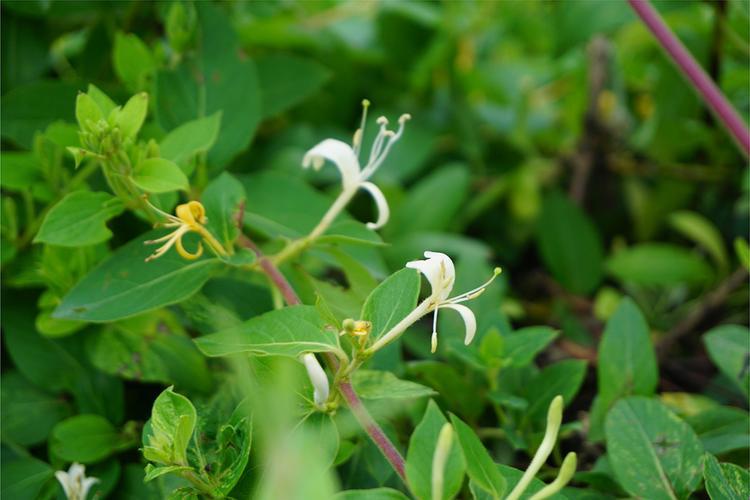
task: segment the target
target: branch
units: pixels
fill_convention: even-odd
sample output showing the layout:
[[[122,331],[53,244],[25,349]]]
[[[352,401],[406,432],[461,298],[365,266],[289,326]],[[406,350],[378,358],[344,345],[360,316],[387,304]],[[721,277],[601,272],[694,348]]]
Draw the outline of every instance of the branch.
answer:
[[[629,4],[652,33],[675,64],[682,72],[703,100],[714,113],[733,137],[746,157],[750,155],[750,132],[743,120],[724,96],[714,82],[706,73],[671,30],[648,0],[628,0]]]
[[[403,457],[381,428],[369,413],[350,382],[346,380],[341,380],[338,385],[338,390],[346,402],[356,419],[402,480],[406,483],[405,464]],[[263,271],[274,285],[280,292],[289,306],[298,305],[302,302],[289,282],[273,263],[250,238],[242,233],[242,219],[244,212],[244,202],[239,208],[236,224],[240,230],[239,243],[254,252]],[[338,369],[338,360],[330,353],[323,353],[327,361],[334,369]]]
[[[573,173],[569,190],[569,197],[579,206],[583,204],[589,178],[593,167],[598,157],[603,156],[602,152],[603,148],[602,142],[606,140],[608,133],[607,126],[600,117],[599,104],[600,96],[606,88],[610,55],[611,50],[608,42],[605,38],[597,36],[589,43],[587,49],[589,60],[588,87],[588,104],[584,119],[584,129],[576,151],[571,158]]]
[[[701,322],[706,316],[722,305],[730,294],[737,288],[748,281],[748,273],[744,268],[740,268],[727,278],[714,290],[706,295],[705,299],[689,314],[660,340],[657,346],[658,355],[660,359],[664,359],[675,342],[684,336],[692,332]]]

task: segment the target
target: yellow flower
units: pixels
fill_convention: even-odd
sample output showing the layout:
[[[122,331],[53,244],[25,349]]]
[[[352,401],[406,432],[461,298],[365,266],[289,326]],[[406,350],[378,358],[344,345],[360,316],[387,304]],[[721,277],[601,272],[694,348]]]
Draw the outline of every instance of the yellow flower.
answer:
[[[197,232],[214,252],[221,256],[226,256],[227,252],[219,242],[204,226],[208,222],[203,205],[197,201],[191,201],[184,204],[178,205],[175,210],[176,216],[166,213],[149,203],[150,207],[156,212],[166,218],[167,222],[156,224],[161,227],[176,228],[172,233],[158,239],[146,241],[145,244],[152,244],[165,243],[144,260],[147,262],[162,256],[173,246],[182,257],[188,260],[198,259],[203,253],[203,244],[199,242],[197,250],[192,254],[183,247],[182,238],[188,232]]]

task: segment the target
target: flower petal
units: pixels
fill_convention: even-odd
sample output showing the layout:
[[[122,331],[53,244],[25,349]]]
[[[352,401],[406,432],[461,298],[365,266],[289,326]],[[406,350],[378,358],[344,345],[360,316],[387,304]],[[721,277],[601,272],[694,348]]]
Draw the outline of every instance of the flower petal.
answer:
[[[56,471],[55,476],[60,483],[62,487],[67,498],[70,498],[71,494],[70,480],[67,472],[63,471]]]
[[[302,355],[302,360],[314,389],[314,401],[316,405],[320,406],[324,405],[328,398],[329,394],[329,381],[323,369],[314,354],[310,353]]]
[[[476,318],[472,310],[463,305],[457,304],[443,304],[440,308],[449,308],[458,312],[461,316],[465,324],[466,331],[465,334],[465,345],[469,345],[473,339],[475,335],[477,327],[476,324]]]
[[[378,209],[378,217],[375,223],[367,223],[367,227],[374,230],[381,228],[387,223],[390,213],[387,201],[381,190],[374,184],[370,182],[363,182],[360,186],[371,194],[375,202]]]
[[[427,259],[408,262],[405,267],[416,269],[425,275],[431,286],[432,290],[432,297],[438,302],[444,301],[449,295],[452,290],[455,278],[455,268],[451,258],[442,253],[427,251],[424,254]]]
[[[303,169],[312,166],[317,170],[321,168],[325,160],[331,161],[340,171],[342,178],[344,189],[352,189],[359,184],[360,178],[360,171],[359,162],[351,146],[341,141],[334,139],[326,139],[321,142],[308,151],[305,155],[302,162]]]

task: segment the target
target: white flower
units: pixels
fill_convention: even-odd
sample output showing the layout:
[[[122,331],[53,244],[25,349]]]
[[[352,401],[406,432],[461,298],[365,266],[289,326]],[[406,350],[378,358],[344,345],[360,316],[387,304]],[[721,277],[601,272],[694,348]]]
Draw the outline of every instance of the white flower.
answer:
[[[322,141],[307,152],[304,157],[302,163],[303,169],[311,166],[316,170],[321,169],[327,159],[339,169],[342,179],[343,191],[338,199],[312,234],[316,236],[322,233],[359,189],[364,189],[372,196],[378,209],[378,216],[377,221],[368,223],[367,227],[371,229],[378,229],[386,223],[389,217],[389,208],[385,197],[380,189],[374,183],[367,181],[383,163],[393,145],[398,141],[403,132],[405,122],[411,117],[406,113],[399,118],[399,128],[395,132],[387,129],[388,121],[384,116],[377,119],[380,129],[372,145],[367,162],[362,168],[359,159],[361,144],[369,103],[366,99],[363,103],[364,110],[360,127],[355,133],[352,147],[340,140],[328,139]]]
[[[423,254],[427,259],[408,262],[406,267],[418,270],[425,276],[431,286],[431,295],[426,299],[427,307],[427,312],[434,310],[433,329],[431,340],[431,351],[435,353],[437,346],[437,317],[439,308],[446,308],[453,309],[461,315],[465,325],[465,344],[468,345],[474,338],[476,331],[476,319],[474,313],[467,307],[459,303],[476,298],[484,292],[486,288],[501,272],[500,268],[495,268],[493,275],[486,283],[474,289],[449,299],[455,280],[455,267],[450,257],[442,253],[427,251]]]
[[[78,463],[72,463],[67,472],[63,471],[59,471],[55,472],[55,476],[61,484],[68,500],[85,500],[90,489],[94,484],[99,482],[98,478],[92,477],[86,478],[85,473],[85,466]]]
[[[323,406],[327,401],[329,394],[329,381],[324,371],[314,354],[310,353],[302,355],[302,360],[314,389],[314,401],[316,406]]]

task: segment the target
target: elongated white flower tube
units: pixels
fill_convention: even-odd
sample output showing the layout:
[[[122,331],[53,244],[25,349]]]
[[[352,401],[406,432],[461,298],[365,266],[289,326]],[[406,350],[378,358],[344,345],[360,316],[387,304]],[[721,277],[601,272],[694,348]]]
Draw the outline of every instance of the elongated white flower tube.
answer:
[[[542,441],[530,464],[515,487],[506,498],[506,500],[518,500],[546,461],[553,449],[557,440],[558,433],[562,422],[563,400],[562,396],[558,395],[551,401],[548,411],[546,430]]]
[[[326,374],[322,367],[313,353],[307,353],[302,356],[302,360],[314,389],[314,401],[316,406],[323,406],[327,401],[329,394],[329,382]]]
[[[99,482],[99,478],[85,476],[85,466],[78,463],[73,463],[67,471],[56,471],[55,476],[60,483],[68,500],[85,500],[91,487],[95,484]]]
[[[415,269],[425,276],[431,287],[431,294],[408,315],[380,338],[369,350],[376,351],[391,342],[401,334],[410,326],[426,314],[434,311],[431,341],[431,352],[435,352],[437,348],[437,321],[439,309],[444,308],[451,309],[459,313],[465,325],[464,344],[469,345],[475,336],[477,328],[476,318],[473,312],[466,306],[459,304],[479,297],[501,272],[501,268],[495,268],[492,277],[480,286],[451,298],[448,297],[452,291],[455,281],[455,267],[453,261],[445,254],[438,252],[424,251],[425,260],[410,261],[406,264],[407,268]]]
[[[565,487],[575,473],[577,465],[577,458],[576,453],[570,452],[565,456],[557,476],[551,483],[547,485],[532,496],[529,500],[542,500],[551,497]]]
[[[396,131],[388,130],[388,120],[383,116],[377,120],[380,129],[372,144],[367,162],[362,166],[359,157],[369,101],[364,100],[362,121],[360,126],[355,133],[352,145],[336,139],[326,139],[312,148],[304,155],[302,163],[303,168],[312,168],[319,171],[327,160],[334,164],[341,174],[343,190],[316,227],[309,235],[313,238],[321,236],[360,188],[366,190],[374,199],[378,212],[377,221],[368,223],[367,227],[374,230],[381,228],[387,223],[390,213],[386,198],[378,187],[368,180],[383,163],[394,144],[399,140],[403,133],[405,122],[410,119],[410,115],[404,114],[399,119],[399,126]]]
[[[453,438],[453,429],[450,423],[446,422],[441,429],[433,456],[431,481],[432,493],[432,500],[442,500],[443,496],[445,470],[451,449]]]

